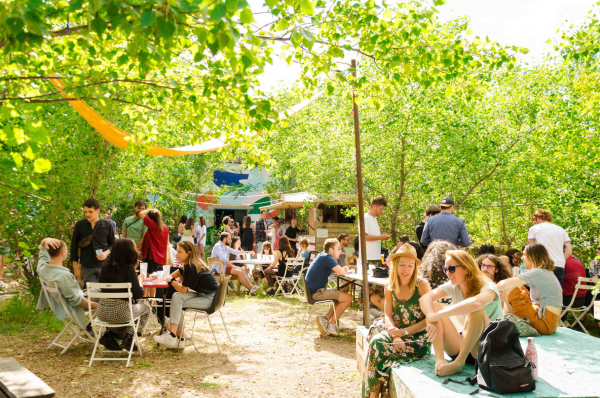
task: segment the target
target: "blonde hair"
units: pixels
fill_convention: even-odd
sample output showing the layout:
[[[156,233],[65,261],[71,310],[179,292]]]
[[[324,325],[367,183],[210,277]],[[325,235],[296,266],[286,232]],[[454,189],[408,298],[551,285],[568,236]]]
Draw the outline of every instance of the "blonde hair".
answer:
[[[390,280],[387,286],[389,290],[393,290],[402,286],[400,278],[397,270],[400,265],[400,260],[404,257],[401,256],[394,258],[390,272]],[[412,295],[419,282],[419,279],[417,269],[417,261],[411,257],[405,257],[414,261],[414,269],[408,284],[409,289]]]
[[[525,246],[524,252],[533,266],[533,268],[538,268],[545,269],[549,271],[553,271],[555,267],[554,262],[550,257],[546,248],[542,244],[536,243],[532,243]]]
[[[462,250],[451,250],[446,252],[446,256],[450,257],[459,265],[463,266],[466,272],[466,280],[467,294],[465,299],[478,295],[481,291],[482,287],[491,280],[482,273],[475,261],[470,254]]]
[[[305,237],[301,239],[299,243],[301,246],[305,246],[307,249],[309,246],[309,240]]]

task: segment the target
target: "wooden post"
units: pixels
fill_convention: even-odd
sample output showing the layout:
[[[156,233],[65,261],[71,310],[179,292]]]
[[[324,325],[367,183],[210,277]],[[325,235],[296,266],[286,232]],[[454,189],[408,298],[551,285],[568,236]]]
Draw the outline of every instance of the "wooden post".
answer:
[[[366,240],[364,210],[362,169],[360,131],[359,121],[358,106],[355,101],[356,95],[353,89],[353,115],[355,139],[356,166],[359,213],[359,233],[360,257],[362,266],[363,292],[363,323],[365,327],[370,328],[370,304],[369,295],[368,272],[367,256],[366,251]],[[351,67],[354,69],[353,74],[356,82],[357,75],[356,68],[358,67],[354,58],[351,62]]]

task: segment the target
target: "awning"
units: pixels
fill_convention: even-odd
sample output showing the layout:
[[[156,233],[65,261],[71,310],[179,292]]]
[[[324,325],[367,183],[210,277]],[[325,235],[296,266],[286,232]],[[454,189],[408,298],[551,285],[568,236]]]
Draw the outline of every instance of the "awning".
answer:
[[[268,206],[260,207],[260,210],[264,210],[295,209],[304,207],[307,204],[316,204],[343,205],[353,206],[357,204],[357,196],[354,194],[310,194],[307,192],[297,192],[299,193],[282,194],[280,198],[274,203]]]

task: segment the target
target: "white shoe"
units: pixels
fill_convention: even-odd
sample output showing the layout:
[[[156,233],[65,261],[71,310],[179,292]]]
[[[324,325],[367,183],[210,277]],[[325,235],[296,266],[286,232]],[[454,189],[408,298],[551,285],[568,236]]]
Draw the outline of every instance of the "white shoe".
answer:
[[[171,349],[177,349],[178,342],[177,338],[172,336],[170,332],[167,332],[163,334],[158,336],[154,336],[153,338],[156,343],[161,344],[166,348]],[[181,341],[179,345],[179,349],[183,349],[185,346],[185,341]]]
[[[319,331],[321,334],[322,335],[326,335],[327,333],[329,322],[325,316],[317,316],[316,319],[317,324]]]
[[[382,312],[375,308],[371,308],[370,310],[370,314],[376,317],[376,318],[381,316],[382,314]]]
[[[333,323],[329,323],[328,327],[327,328],[327,333],[335,337],[338,337],[339,335],[338,327],[337,324]]]
[[[363,311],[359,310],[357,313],[358,317],[361,319],[363,319],[364,315]],[[371,313],[370,315],[370,319],[372,322],[375,318]]]

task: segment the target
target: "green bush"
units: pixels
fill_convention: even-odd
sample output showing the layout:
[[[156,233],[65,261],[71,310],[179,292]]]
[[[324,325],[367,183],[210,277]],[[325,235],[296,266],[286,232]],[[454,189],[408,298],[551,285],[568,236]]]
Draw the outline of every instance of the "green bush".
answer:
[[[0,303],[0,335],[8,335],[34,329],[60,331],[63,327],[62,322],[56,319],[50,309],[43,311],[36,311],[37,298],[27,292],[16,294],[10,298]]]

